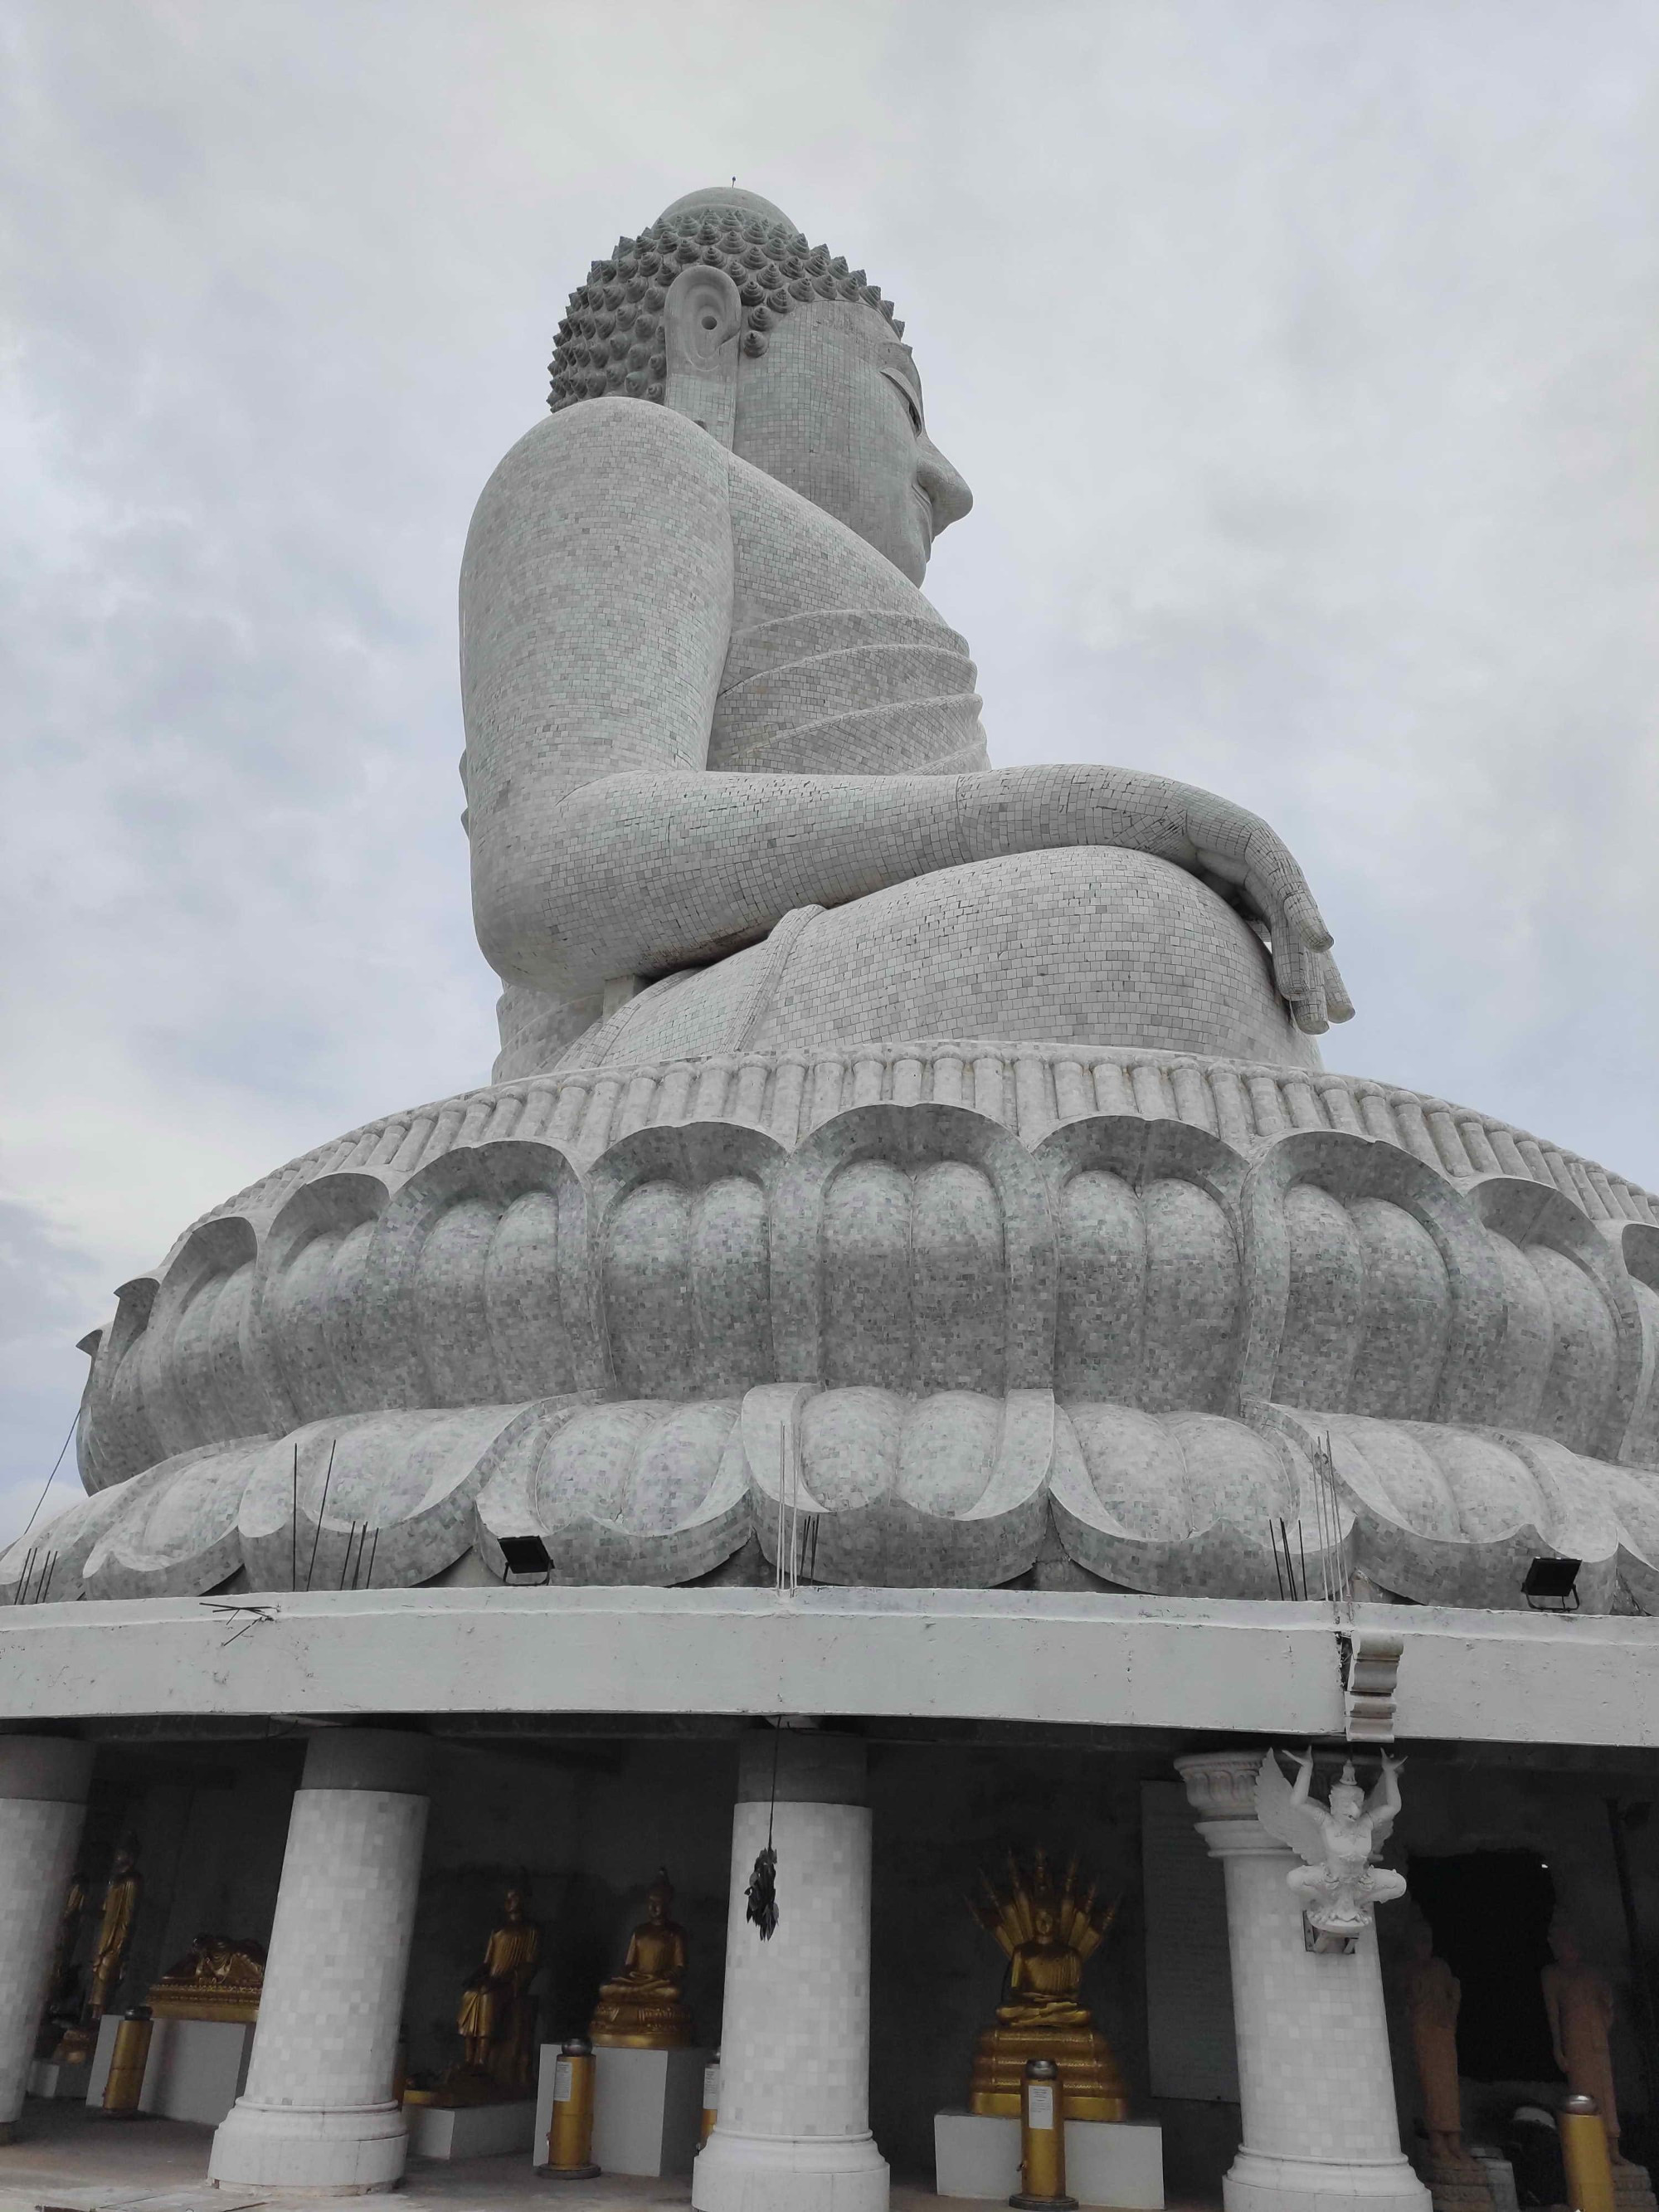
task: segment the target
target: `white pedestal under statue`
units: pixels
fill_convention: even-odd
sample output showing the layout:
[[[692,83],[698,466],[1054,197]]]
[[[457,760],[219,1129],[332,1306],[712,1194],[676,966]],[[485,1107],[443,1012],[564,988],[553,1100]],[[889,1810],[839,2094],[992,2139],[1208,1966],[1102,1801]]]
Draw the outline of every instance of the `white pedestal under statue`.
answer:
[[[1161,2212],[1165,2203],[1161,2128],[1156,2122],[1066,2121],[1066,2189],[1081,2205],[1115,2208],[1115,2212]],[[957,2109],[935,2114],[936,2193],[941,2197],[1006,2203],[1020,2186],[1020,2122],[1016,2116],[982,2115]]]
[[[29,2096],[48,2100],[58,2100],[85,2101],[90,2076],[90,2061],[73,2063],[50,2058],[33,2061],[26,2084]]]
[[[690,2174],[698,2148],[704,2070],[714,2053],[705,2049],[647,2050],[600,2046],[595,2050],[594,2112],[592,2158],[604,2173],[654,2178]],[[561,2046],[556,2043],[541,2046],[534,2129],[537,2160],[544,2158],[552,2117],[553,2079]]]
[[[155,2021],[137,2108],[143,2114],[216,2126],[227,2118],[246,2083],[255,2029],[252,2023],[160,2017]],[[93,2058],[86,2076],[85,2100],[89,2106],[101,2110],[119,2021],[114,2014],[101,2019]]]
[[[453,2106],[405,2105],[404,2112],[410,2153],[435,2160],[450,2160],[515,2154],[534,2149],[537,2142],[538,2106],[535,2100],[524,2099]],[[539,2140],[544,2144],[546,2128],[542,2128]]]

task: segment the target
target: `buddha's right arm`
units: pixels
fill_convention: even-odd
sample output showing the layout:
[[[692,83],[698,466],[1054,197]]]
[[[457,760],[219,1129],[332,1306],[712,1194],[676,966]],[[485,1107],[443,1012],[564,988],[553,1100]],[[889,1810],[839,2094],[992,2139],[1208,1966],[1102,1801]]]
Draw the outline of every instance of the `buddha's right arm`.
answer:
[[[507,455],[481,498],[469,537],[461,580],[462,667],[475,916],[482,949],[503,979],[574,1000],[611,980],[704,962],[763,938],[792,908],[837,905],[945,867],[1057,846],[1119,846],[1153,854],[1230,884],[1267,926],[1280,989],[1307,1030],[1347,1009],[1323,952],[1329,941],[1299,868],[1267,824],[1222,799],[1151,775],[1079,763],[952,776],[708,773],[703,766],[732,628],[734,582],[728,455],[706,433],[662,407],[621,399],[588,401],[538,426]]]
[[[1304,1029],[1320,1030],[1348,1011],[1334,970],[1322,955],[1330,940],[1298,866],[1271,829],[1245,811],[1198,789],[1139,771],[1066,763],[957,775],[858,776],[713,773],[627,773],[592,781],[565,797],[550,817],[533,921],[521,921],[517,942],[536,941],[536,965],[523,980],[572,998],[614,976],[663,971],[718,957],[764,936],[793,908],[836,906],[944,868],[1063,846],[1112,846],[1147,853],[1234,885],[1268,927],[1279,987]]]

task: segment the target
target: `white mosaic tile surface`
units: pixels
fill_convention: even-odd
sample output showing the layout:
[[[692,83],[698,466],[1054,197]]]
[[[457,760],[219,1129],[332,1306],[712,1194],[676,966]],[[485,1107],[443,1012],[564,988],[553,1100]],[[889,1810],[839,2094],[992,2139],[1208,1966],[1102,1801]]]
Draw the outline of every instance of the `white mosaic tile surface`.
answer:
[[[764,1943],[744,1915],[744,1891],[757,1855],[767,1843],[769,1807],[760,1802],[736,1808],[721,2050],[720,2127],[756,2136],[852,2138],[868,2135],[871,1813],[861,1806],[780,1802],[775,1816],[779,1926]]]
[[[0,1796],[0,2124],[14,2121],[21,2111],[58,1925],[85,1813],[85,1804]]]
[[[285,2106],[334,2106],[378,2102],[390,2093],[428,1808],[426,1798],[368,1790],[300,1790],[295,1796],[247,2089],[249,2100]]]
[[[317,2187],[386,2187],[402,2171],[407,2138],[391,2090],[428,1806],[424,1796],[344,1788],[300,1790],[295,1795],[256,2036],[245,2093],[215,2137],[210,2171],[221,2181]]]

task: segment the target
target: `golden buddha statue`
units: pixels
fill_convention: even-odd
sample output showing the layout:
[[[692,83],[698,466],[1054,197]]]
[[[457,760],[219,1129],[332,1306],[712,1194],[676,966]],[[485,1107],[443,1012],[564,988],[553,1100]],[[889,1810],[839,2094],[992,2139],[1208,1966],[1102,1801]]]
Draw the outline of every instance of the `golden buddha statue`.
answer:
[[[143,1881],[137,1867],[136,1844],[130,1838],[117,1849],[104,1898],[89,1972],[89,1989],[86,2018],[68,2030],[55,2053],[59,2063],[85,2063],[93,2055],[99,2022],[109,2008],[112,1999],[121,1980],[132,1935]]]
[[[1127,2100],[1114,2055],[1080,1997],[1083,1967],[1109,1931],[1117,1906],[1096,1911],[1096,1885],[1079,1896],[1075,1858],[1057,1893],[1043,1851],[1037,1850],[1030,1878],[1011,1850],[1008,1887],[1000,1892],[981,1875],[982,1899],[969,1901],[975,1919],[999,1942],[1010,1960],[1003,2003],[998,2008],[995,2025],[983,2031],[977,2040],[970,2083],[969,2109],[980,2115],[1017,2115],[1020,2108],[1020,2080],[1029,2059],[1051,2059],[1059,2069],[1066,2116],[1075,2119],[1116,2121],[1128,2118]]]
[[[264,1947],[249,1939],[230,1939],[208,1931],[197,1934],[188,1952],[153,1985],[148,2002],[154,2018],[204,2019],[250,2024],[257,2021],[266,1960]]]
[[[88,1880],[84,1869],[77,1867],[72,1878],[59,1919],[47,1983],[48,1993],[37,2041],[36,2056],[43,2059],[52,2057],[62,2033],[79,2019],[82,1978],[73,1961],[88,1897]]]
[[[691,2019],[681,1999],[687,1954],[684,1931],[670,1916],[674,1893],[665,1868],[647,1893],[647,1918],[633,1930],[620,1973],[601,1985],[588,2036],[594,2045],[648,2049],[684,2048],[693,2041]]]
[[[540,1928],[526,1916],[523,1893],[515,1887],[504,1894],[501,1922],[488,1936],[483,1962],[465,1984],[455,2024],[464,2045],[461,2057],[434,2087],[407,2089],[404,2102],[447,2107],[529,2098],[535,2094],[537,2002],[528,1990],[540,1963]]]

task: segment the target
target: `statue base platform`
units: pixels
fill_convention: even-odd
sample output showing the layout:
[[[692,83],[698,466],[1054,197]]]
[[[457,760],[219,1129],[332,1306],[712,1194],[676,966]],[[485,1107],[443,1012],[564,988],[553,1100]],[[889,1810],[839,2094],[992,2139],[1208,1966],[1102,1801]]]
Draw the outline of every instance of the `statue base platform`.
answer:
[[[1123,2208],[1123,2212],[1156,2212],[1165,2204],[1161,2126],[1148,2121],[1101,2122],[1068,2118],[1066,2123],[1066,2191],[1080,2205]],[[1020,2132],[1018,2117],[993,2116],[949,2109],[935,2115],[936,2190],[939,2197],[1007,2202],[1019,2187]]]
[[[496,2100],[455,2105],[415,2101],[416,2092],[404,2099],[404,2116],[411,2153],[431,2159],[447,2160],[521,2153],[536,2148],[537,2104],[534,2099]]]
[[[1436,2212],[1500,2212],[1501,2199],[1494,2193],[1492,2179],[1484,2164],[1472,2157],[1462,2162],[1437,2158],[1428,2159],[1423,2171]]]
[[[654,2177],[690,2175],[700,2135],[703,2073],[713,2051],[700,2048],[660,2050],[601,2046],[595,2052],[594,2115],[591,2156],[604,2173]],[[553,2076],[560,2046],[543,2045],[535,2121],[535,2142],[538,2157],[544,2157],[551,2120]]]
[[[623,2049],[648,2051],[689,2050],[694,2043],[694,2027],[689,2010],[677,2003],[619,2005],[614,2017],[602,2020],[597,2014],[588,2030],[588,2039],[596,2049]]]
[[[1129,2117],[1129,2103],[1114,2056],[1104,2037],[1090,2027],[1046,2030],[999,2026],[982,2032],[977,2041],[970,2080],[969,2110],[974,2116],[1018,2118],[1020,2108],[1020,2084],[1025,2063],[1035,2058],[1052,2061],[1059,2069],[1067,2118],[1093,2122],[1126,2122]]]
[[[85,2100],[90,2071],[90,2055],[82,2061],[66,2061],[58,2056],[32,2062],[27,2081],[27,2094],[46,2100]]]
[[[100,2021],[76,2026],[65,2031],[52,2053],[51,2062],[64,2067],[88,2066],[92,2063],[98,2039]]]
[[[245,2083],[255,2029],[247,2022],[181,2019],[155,2020],[137,2110],[142,2113],[215,2126],[226,2120]],[[109,2014],[100,2021],[97,2049],[88,2075],[85,2100],[88,2106],[100,2111],[120,2016]]]
[[[528,2087],[505,2086],[491,2075],[459,2069],[431,2087],[406,2088],[402,2100],[406,2110],[467,2110],[535,2102]]]

